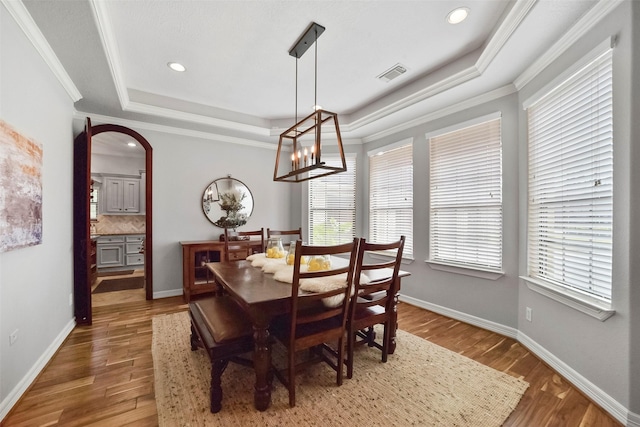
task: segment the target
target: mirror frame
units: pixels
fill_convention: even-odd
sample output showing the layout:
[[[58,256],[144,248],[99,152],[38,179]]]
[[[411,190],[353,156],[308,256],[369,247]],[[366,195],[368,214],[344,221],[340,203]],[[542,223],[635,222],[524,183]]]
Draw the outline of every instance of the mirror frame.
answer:
[[[225,211],[219,206],[220,192],[232,190],[239,190],[245,197],[242,202],[243,207],[239,212],[245,214],[248,221],[254,210],[254,198],[251,191],[248,186],[241,181],[230,176],[219,178],[211,182],[205,189],[202,195],[202,210],[207,219],[214,225],[220,228],[224,228],[216,224],[219,220],[225,216]]]

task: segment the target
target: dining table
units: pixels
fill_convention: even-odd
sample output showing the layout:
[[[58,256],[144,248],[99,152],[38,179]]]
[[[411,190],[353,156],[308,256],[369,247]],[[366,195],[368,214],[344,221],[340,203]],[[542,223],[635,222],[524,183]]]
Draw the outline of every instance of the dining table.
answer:
[[[291,284],[276,280],[272,274],[266,273],[260,268],[252,265],[251,260],[206,263],[206,265],[213,275],[216,281],[239,305],[246,312],[252,323],[254,332],[254,346],[253,361],[255,373],[254,405],[257,410],[264,411],[271,405],[271,383],[273,376],[269,374],[271,367],[271,342],[269,330],[272,321],[276,316],[288,314],[291,308]],[[390,317],[390,332],[389,353],[393,355],[396,345],[397,313],[396,309],[401,278],[409,275],[409,272],[401,271],[393,288],[393,310]],[[376,274],[383,275],[384,270],[379,270]],[[375,280],[377,276],[370,276],[370,280]],[[343,260],[346,264],[349,260]]]

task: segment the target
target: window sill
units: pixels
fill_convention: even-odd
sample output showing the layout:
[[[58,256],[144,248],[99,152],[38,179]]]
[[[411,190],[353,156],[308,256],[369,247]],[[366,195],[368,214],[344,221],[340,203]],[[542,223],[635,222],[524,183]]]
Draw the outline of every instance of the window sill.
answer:
[[[382,251],[380,252],[372,253],[368,254],[373,258],[384,259],[388,260],[391,258],[395,258],[396,254],[394,252],[388,251],[390,252]],[[404,252],[401,260],[401,264],[409,264],[413,263],[414,259],[411,255],[405,255]]]
[[[595,318],[601,321],[605,321],[615,313],[610,304],[598,300],[567,289],[526,276],[520,276],[526,283],[529,289],[570,307]]]
[[[434,270],[442,271],[476,277],[491,280],[496,280],[504,275],[504,272],[500,271],[485,269],[463,265],[440,262],[441,261],[426,260],[425,262]]]

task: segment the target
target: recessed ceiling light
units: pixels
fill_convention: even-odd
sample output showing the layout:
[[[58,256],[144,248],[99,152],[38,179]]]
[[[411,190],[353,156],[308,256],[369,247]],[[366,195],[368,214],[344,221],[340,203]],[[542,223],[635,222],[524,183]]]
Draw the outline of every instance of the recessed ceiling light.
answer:
[[[136,143],[132,142],[128,142],[127,146],[128,145],[130,147],[136,147]]]
[[[183,65],[179,63],[175,62],[170,62],[166,65],[168,65],[168,67],[175,71],[180,72],[184,72],[186,69],[187,68]]]
[[[465,20],[468,16],[470,11],[468,8],[464,7],[460,7],[453,10],[447,15],[447,21],[451,24],[457,24]]]

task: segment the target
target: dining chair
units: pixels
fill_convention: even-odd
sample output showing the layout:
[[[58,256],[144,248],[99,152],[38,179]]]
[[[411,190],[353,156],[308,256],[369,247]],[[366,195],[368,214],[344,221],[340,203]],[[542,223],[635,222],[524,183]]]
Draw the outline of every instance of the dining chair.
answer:
[[[224,256],[224,260],[227,261],[242,260],[253,253],[264,252],[265,248],[264,233],[264,228],[252,231],[238,231],[237,236],[248,236],[249,240],[256,240],[256,245],[251,246],[247,246],[246,243],[239,243],[247,241],[236,241],[230,239],[230,234],[227,228],[225,228],[224,233],[225,252]],[[258,238],[258,236],[260,241],[259,250],[256,250]]]
[[[222,409],[222,395],[221,378],[224,371],[230,361],[248,366],[253,366],[250,359],[241,357],[245,353],[252,352],[254,348],[252,324],[245,313],[230,296],[216,296],[199,299],[189,303],[189,311],[191,322],[191,334],[190,338],[191,350],[195,351],[199,348],[204,348],[210,360],[211,366],[210,399],[210,411],[215,414]]]
[[[294,243],[297,240],[304,240],[302,234],[302,229],[301,227],[297,229],[287,230],[273,230],[267,227],[267,238],[270,238],[274,236],[283,237],[284,235],[288,242]]]
[[[350,243],[332,246],[304,246],[300,240],[296,241],[296,246],[291,293],[291,313],[273,320],[271,334],[287,348],[287,367],[283,369],[273,366],[273,371],[276,376],[288,390],[290,407],[294,407],[296,402],[295,389],[295,379],[297,371],[303,367],[316,362],[323,361],[336,371],[336,382],[338,386],[342,385],[345,360],[345,329],[358,243],[357,237]],[[349,254],[349,262],[334,262],[329,270],[311,271],[302,271],[300,264],[301,257],[330,255]],[[315,357],[296,362],[296,354],[305,350]],[[304,291],[300,289],[301,284],[310,291]]]
[[[400,267],[405,240],[405,236],[401,236],[400,240],[390,243],[383,244],[366,242],[364,238],[360,240],[354,276],[354,291],[351,298],[350,311],[347,323],[347,378],[352,378],[356,344],[366,344],[370,347],[376,347],[382,351],[382,362],[387,363],[391,330],[389,326],[391,315],[394,305],[395,288]],[[381,343],[377,343],[374,328],[378,324],[383,324],[383,337]],[[394,254],[392,259],[377,262],[373,261],[380,258],[382,251]],[[377,252],[377,258],[370,257]],[[362,280],[365,276],[368,280]]]

